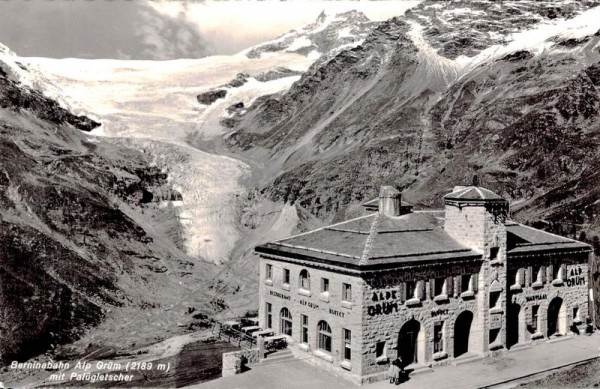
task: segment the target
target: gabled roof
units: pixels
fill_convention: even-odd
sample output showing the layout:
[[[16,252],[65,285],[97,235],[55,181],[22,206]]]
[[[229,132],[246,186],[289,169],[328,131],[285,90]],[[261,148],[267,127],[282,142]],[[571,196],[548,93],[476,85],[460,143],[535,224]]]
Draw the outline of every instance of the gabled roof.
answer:
[[[452,192],[444,196],[444,200],[500,200],[507,201],[497,194],[487,189],[481,187],[473,186],[456,186]]]
[[[259,246],[255,249],[259,253],[272,254],[322,262],[328,262],[347,267],[360,268],[385,267],[426,262],[481,259],[481,254],[459,243],[443,230],[443,211],[431,212],[417,212],[394,217],[376,213]]]

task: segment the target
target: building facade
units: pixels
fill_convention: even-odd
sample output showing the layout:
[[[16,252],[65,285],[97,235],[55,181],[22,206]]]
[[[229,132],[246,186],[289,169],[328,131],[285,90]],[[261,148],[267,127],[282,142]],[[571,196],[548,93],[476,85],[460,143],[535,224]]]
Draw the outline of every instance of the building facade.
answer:
[[[445,209],[441,211],[413,211],[411,206],[401,201],[401,193],[391,187],[382,187],[379,198],[365,204],[368,215],[256,247],[260,260],[260,326],[288,336],[294,354],[320,367],[358,383],[373,382],[384,378],[391,362],[399,356],[407,369],[426,369],[436,365],[482,357],[556,337],[578,334],[588,316],[588,263],[592,250],[588,245],[510,221],[508,202],[491,191],[477,187],[459,187],[444,197]]]

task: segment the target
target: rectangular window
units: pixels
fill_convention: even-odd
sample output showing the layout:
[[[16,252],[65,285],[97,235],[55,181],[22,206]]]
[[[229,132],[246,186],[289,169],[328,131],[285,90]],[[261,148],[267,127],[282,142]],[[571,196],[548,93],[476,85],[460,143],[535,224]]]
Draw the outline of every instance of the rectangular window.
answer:
[[[490,292],[489,295],[489,305],[490,309],[493,308],[499,308],[500,306],[500,299],[501,293],[500,291],[496,291],[494,292]]]
[[[445,294],[445,287],[444,289],[446,279],[444,278],[437,278],[433,280],[434,282],[434,296],[438,296],[444,294]]]
[[[301,315],[301,328],[302,326],[301,337],[302,337],[301,342],[307,344],[308,342],[308,330],[309,332],[308,325],[308,317],[305,315]]]
[[[351,301],[352,299],[352,294],[351,285],[349,284],[343,283],[342,292],[342,299],[345,301]]]
[[[560,279],[560,265],[556,264],[554,264],[550,267],[552,267],[552,279],[555,280]]]
[[[538,317],[539,305],[535,305],[533,306],[532,307],[532,316],[530,325],[533,332],[537,332],[538,324]]]
[[[329,279],[325,278],[322,278],[321,281],[321,292],[324,293],[329,291]]]
[[[289,284],[290,282],[290,270],[286,268],[284,268],[283,271],[283,283],[285,284]]]
[[[271,264],[266,264],[266,280],[272,280],[273,278],[273,269]]]
[[[436,353],[444,351],[443,338],[443,322],[436,322],[434,325],[434,353]]]
[[[493,260],[497,258],[499,250],[499,247],[492,247],[490,250],[490,260]]]
[[[415,291],[416,293],[416,282],[414,281],[409,281],[405,283],[406,287],[406,299],[409,300],[417,297]]]
[[[271,303],[266,303],[266,328],[272,328],[272,307]]]
[[[574,322],[580,322],[579,312],[579,308],[578,307],[574,307],[572,317]]]
[[[460,292],[463,293],[471,290],[470,282],[471,280],[471,275],[467,274],[462,274],[461,277],[460,285],[461,287]]]
[[[376,345],[376,358],[380,358],[385,356],[385,342],[377,342]]]
[[[351,331],[347,329],[343,329],[344,349],[344,360],[346,360],[350,361],[351,359]]]
[[[489,331],[489,344],[492,345],[495,343],[499,340],[500,329],[493,329]]]

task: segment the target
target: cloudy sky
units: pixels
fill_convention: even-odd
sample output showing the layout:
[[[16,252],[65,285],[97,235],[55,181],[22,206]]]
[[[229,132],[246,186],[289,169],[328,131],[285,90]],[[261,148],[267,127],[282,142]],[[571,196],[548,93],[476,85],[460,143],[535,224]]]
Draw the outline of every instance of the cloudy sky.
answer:
[[[373,1],[369,0],[342,1],[300,0],[277,1],[273,0],[259,1],[241,0],[219,1],[188,1],[102,0],[38,0],[34,1],[14,0],[0,0],[0,42],[22,56],[135,59],[148,59],[161,60],[181,58],[198,58],[210,55],[232,54],[258,43],[272,39],[294,28],[301,27],[314,21],[322,10],[332,14],[354,9],[362,11],[372,20],[384,20],[403,13],[407,9],[415,5],[419,1],[403,0]]]

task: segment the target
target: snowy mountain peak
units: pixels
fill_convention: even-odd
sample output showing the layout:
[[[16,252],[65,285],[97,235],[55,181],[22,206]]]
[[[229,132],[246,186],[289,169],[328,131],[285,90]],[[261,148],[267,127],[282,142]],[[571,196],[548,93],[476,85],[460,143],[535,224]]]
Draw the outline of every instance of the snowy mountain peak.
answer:
[[[253,47],[242,52],[249,58],[257,58],[277,52],[296,53],[316,60],[324,53],[330,53],[339,49],[349,48],[360,44],[378,23],[370,21],[363,13],[354,10],[332,15],[322,11],[314,22],[300,29],[293,30],[276,39]]]
[[[324,23],[328,16],[325,11],[324,9],[319,15],[316,20],[316,23],[320,24]]]

